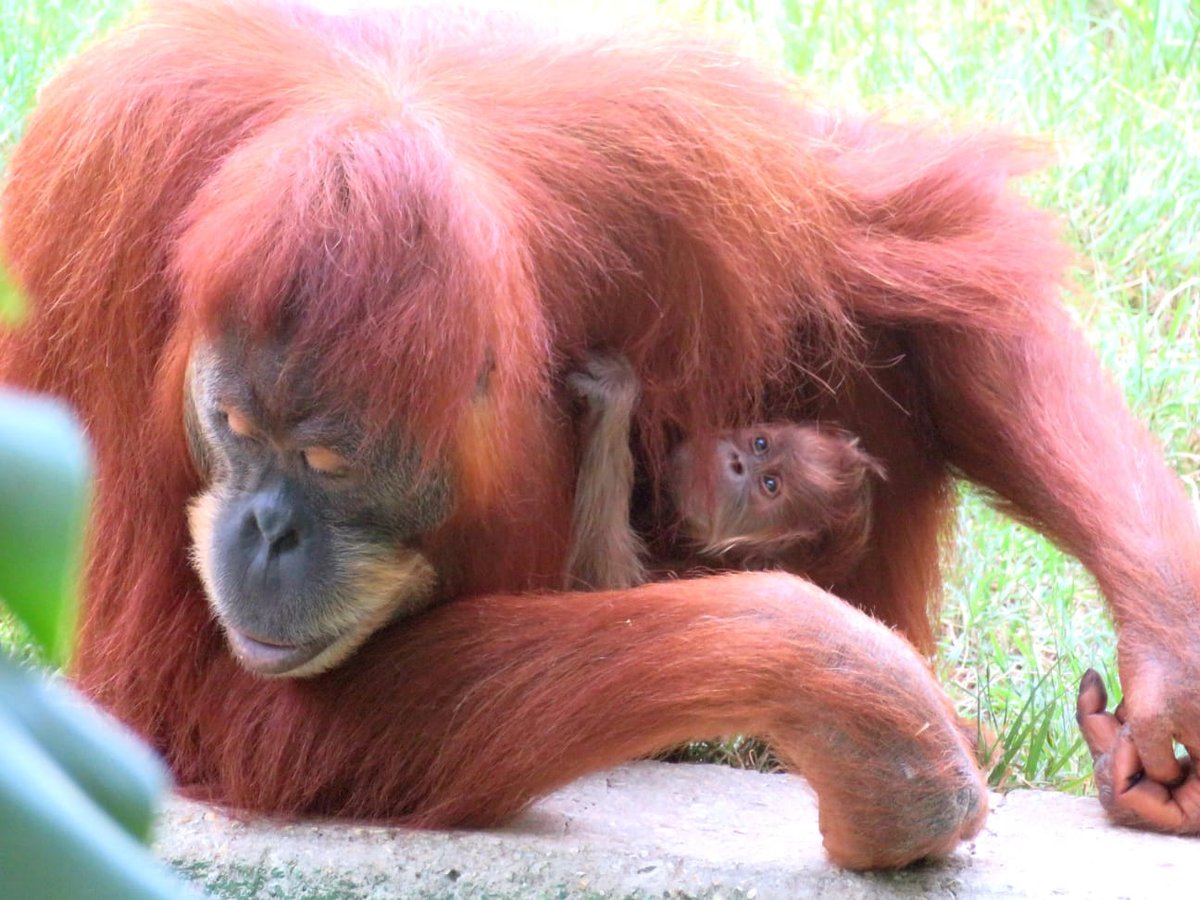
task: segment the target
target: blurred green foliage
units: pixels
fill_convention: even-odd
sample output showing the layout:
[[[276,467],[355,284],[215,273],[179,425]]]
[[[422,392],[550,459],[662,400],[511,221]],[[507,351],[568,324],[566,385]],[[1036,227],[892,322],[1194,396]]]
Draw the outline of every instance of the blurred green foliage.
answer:
[[[117,900],[178,897],[186,892],[138,843],[149,839],[158,800],[169,782],[161,762],[132,735],[44,673],[15,665],[0,649],[0,895],[24,900],[94,898]],[[91,466],[85,437],[68,410],[59,402],[0,390],[0,596],[25,627],[29,641],[58,666],[68,662],[76,618],[78,574]],[[0,297],[12,295],[0,274]]]

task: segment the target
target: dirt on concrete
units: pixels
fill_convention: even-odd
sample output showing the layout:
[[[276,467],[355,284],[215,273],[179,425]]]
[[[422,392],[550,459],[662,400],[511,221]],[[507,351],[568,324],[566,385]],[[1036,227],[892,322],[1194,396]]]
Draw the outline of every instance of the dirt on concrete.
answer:
[[[343,900],[362,898],[734,898],[1017,897],[1200,897],[1200,839],[1163,836],[1116,828],[1105,820],[1096,801],[1040,791],[1020,791],[994,796],[986,830],[945,861],[892,873],[859,875],[834,868],[822,852],[814,794],[801,779],[711,766],[641,762],[585,778],[539,802],[506,828],[492,831],[423,832],[332,823],[281,824],[261,820],[239,821],[199,804],[173,799],[165,813],[155,851],[213,897]]]

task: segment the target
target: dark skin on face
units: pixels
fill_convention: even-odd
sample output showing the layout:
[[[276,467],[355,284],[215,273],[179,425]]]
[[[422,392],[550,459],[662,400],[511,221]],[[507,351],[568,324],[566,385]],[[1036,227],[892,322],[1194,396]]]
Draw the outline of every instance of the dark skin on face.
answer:
[[[712,433],[684,441],[672,455],[669,490],[683,539],[670,555],[689,557],[682,566],[707,564],[730,568],[779,568],[829,582],[850,571],[863,556],[870,533],[873,483],[884,474],[881,466],[858,446],[857,439],[846,432],[809,423],[760,423],[749,427]],[[576,498],[568,582],[579,587],[608,588],[629,586],[646,581],[645,549],[629,524],[634,469],[630,441],[632,411],[638,395],[638,383],[628,362],[618,357],[593,356],[568,379],[569,388],[587,404],[581,420],[582,455]]]
[[[192,354],[184,418],[190,447],[208,487],[190,504],[189,523],[194,544],[193,559],[236,657],[246,668],[264,675],[308,676],[337,665],[385,622],[424,607],[432,597],[436,573],[412,542],[444,518],[451,502],[444,482],[436,477],[417,477],[418,457],[396,446],[368,446],[344,416],[325,414],[312,402],[297,402],[312,393],[281,350],[258,351],[251,360],[236,340],[215,348],[202,347]],[[309,409],[300,417],[281,409]]]

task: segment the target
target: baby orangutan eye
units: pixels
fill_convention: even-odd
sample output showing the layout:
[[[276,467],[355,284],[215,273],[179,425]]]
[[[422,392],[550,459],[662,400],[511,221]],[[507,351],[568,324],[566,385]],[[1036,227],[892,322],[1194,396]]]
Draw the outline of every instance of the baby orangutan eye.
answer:
[[[762,436],[756,436],[753,441],[753,447],[755,452],[760,455],[765,453],[768,449],[768,442],[766,437]]]
[[[764,492],[769,496],[773,497],[778,493],[780,486],[779,479],[775,476],[767,475],[762,477],[761,482]]]
[[[342,455],[327,447],[310,447],[302,451],[304,462],[308,468],[323,475],[340,476],[347,474],[350,468],[350,462]]]

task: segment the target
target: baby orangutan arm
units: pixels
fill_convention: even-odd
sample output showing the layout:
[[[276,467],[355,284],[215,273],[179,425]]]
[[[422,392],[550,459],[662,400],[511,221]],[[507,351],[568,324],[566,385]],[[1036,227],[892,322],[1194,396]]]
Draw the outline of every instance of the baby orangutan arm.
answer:
[[[580,429],[582,451],[573,509],[571,544],[567,567],[567,587],[573,589],[618,589],[639,585],[648,581],[642,558],[644,546],[630,525],[630,506],[635,465],[630,447],[632,410],[639,394],[639,384],[627,360],[622,357],[591,356],[587,359],[582,370],[571,373],[566,380],[570,390],[585,403]]]

